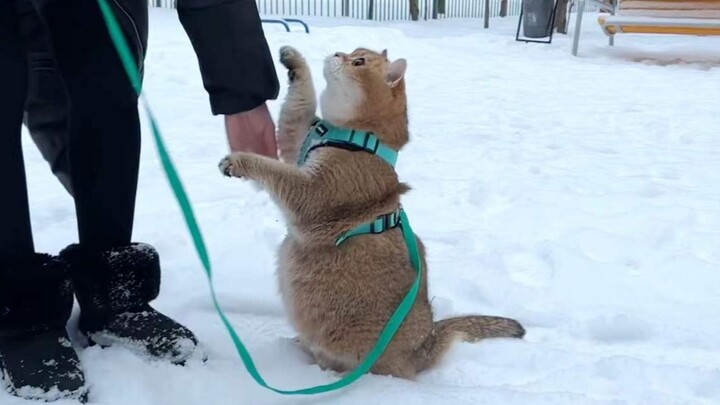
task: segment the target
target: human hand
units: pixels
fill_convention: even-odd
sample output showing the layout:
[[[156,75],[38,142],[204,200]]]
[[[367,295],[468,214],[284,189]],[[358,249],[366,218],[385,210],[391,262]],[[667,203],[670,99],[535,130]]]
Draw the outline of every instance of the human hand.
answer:
[[[277,143],[275,133],[275,125],[265,102],[255,109],[240,113],[225,116],[225,123],[228,140],[231,152],[247,152],[254,153],[269,157],[274,159],[278,159]]]

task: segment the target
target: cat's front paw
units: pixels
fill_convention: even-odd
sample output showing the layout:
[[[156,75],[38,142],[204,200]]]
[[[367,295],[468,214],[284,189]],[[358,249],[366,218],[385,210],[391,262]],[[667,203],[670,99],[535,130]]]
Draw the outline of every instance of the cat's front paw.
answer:
[[[228,177],[243,177],[244,173],[242,162],[242,158],[240,154],[236,153],[225,157],[219,162],[218,167],[222,174]]]
[[[280,61],[288,70],[288,78],[291,83],[299,79],[302,79],[307,70],[307,66],[304,57],[294,48],[290,46],[283,46],[280,50]]]
[[[291,46],[282,46],[280,49],[280,61],[287,69],[292,70],[304,66],[304,59],[300,52]]]

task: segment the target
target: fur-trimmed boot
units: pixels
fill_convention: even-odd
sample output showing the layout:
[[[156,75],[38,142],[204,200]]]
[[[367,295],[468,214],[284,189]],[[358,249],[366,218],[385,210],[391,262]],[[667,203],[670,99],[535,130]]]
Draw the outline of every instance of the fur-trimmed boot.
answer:
[[[62,399],[77,399],[84,403],[87,399],[87,390],[77,354],[71,344],[66,331],[66,324],[73,307],[73,293],[66,267],[63,262],[49,255],[37,254],[21,259],[6,259],[0,263],[0,370],[8,390],[11,394],[28,399],[51,401]]]
[[[159,257],[155,249],[147,244],[135,243],[130,245],[99,252],[88,250],[78,245],[70,245],[59,254],[69,267],[75,293],[80,306],[79,331],[87,338],[90,345],[96,344],[106,346],[121,345],[140,354],[182,365],[191,358],[200,353],[197,339],[190,330],[152,308],[149,303],[158,297],[161,280],[161,271]]]

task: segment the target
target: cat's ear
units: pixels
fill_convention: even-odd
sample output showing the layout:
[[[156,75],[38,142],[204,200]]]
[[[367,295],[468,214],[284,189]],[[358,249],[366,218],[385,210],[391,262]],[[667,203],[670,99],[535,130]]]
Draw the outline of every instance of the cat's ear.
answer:
[[[387,60],[387,54],[388,56],[387,49],[385,49],[382,51],[382,55],[385,60]]]
[[[401,80],[404,76],[406,71],[407,65],[407,61],[403,58],[401,58],[396,60],[389,64],[387,72],[386,79],[388,83],[391,87],[395,87]]]

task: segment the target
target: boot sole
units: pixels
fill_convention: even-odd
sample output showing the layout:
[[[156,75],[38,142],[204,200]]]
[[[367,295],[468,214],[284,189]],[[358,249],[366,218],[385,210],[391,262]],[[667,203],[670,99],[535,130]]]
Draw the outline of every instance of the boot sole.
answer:
[[[200,343],[197,343],[194,350],[188,355],[182,358],[174,358],[170,356],[165,357],[153,355],[145,349],[143,344],[137,343],[129,339],[119,338],[117,336],[105,333],[98,333],[98,332],[87,334],[79,330],[79,334],[86,340],[89,347],[98,346],[103,349],[114,347],[122,347],[134,353],[139,356],[153,361],[166,362],[182,367],[186,366],[188,362],[198,358],[204,363],[208,362],[208,357]]]
[[[2,388],[9,394],[21,399],[47,403],[62,400],[76,400],[83,404],[88,403],[90,387],[85,385],[73,391],[55,392],[52,395],[48,392],[37,394],[42,389],[26,387],[16,388],[6,370],[2,356],[0,354],[0,388]]]
[[[2,364],[2,358],[0,358],[0,386],[9,394],[21,399],[43,402],[54,402],[60,400],[76,400],[84,405],[88,402],[89,392],[89,388],[85,387],[70,393],[67,395],[56,395],[51,398],[46,395],[34,395],[32,394],[24,395],[15,387],[13,385],[5,371],[4,367]]]

